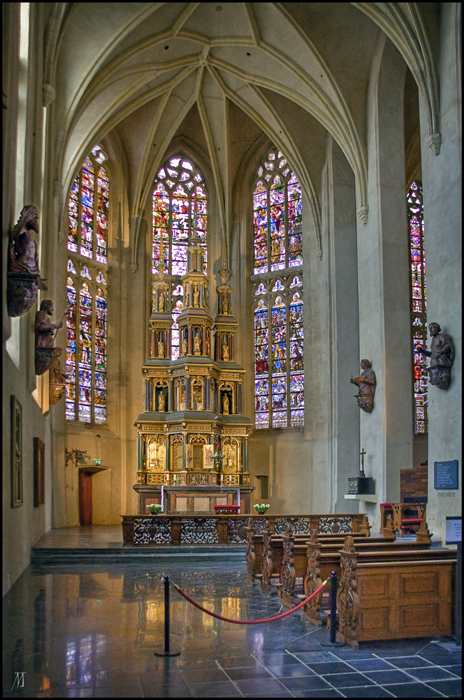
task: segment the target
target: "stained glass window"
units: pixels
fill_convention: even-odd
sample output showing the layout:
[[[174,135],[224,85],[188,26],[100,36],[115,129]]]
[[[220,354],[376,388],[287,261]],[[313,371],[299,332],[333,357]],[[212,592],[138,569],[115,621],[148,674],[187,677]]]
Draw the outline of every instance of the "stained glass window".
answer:
[[[284,155],[276,149],[272,149],[258,168],[253,194],[254,266],[253,273],[255,372],[255,428],[279,428],[298,427],[304,425],[304,363],[303,290],[302,273],[296,269],[302,267],[302,211],[301,188]]]
[[[425,362],[424,356],[415,351],[418,346],[426,349],[427,331],[426,282],[426,269],[424,245],[424,225],[422,188],[419,182],[414,181],[407,194],[407,205],[409,229],[411,288],[411,309],[413,352],[414,412],[415,434],[427,434],[427,398],[428,394],[427,381],[427,374],[424,370]]]
[[[161,243],[163,239],[165,266],[165,272],[174,276],[183,276],[187,271],[187,255],[188,241],[195,231],[199,237],[204,251],[204,273],[207,269],[207,239],[206,235],[207,215],[207,194],[202,174],[198,170],[189,160],[181,157],[176,157],[170,159],[158,172],[154,182],[153,199],[153,237],[152,272],[157,275]]]
[[[68,238],[67,249],[72,252],[78,252],[85,257],[107,264],[109,182],[106,169],[102,164],[107,159],[99,146],[95,146],[90,154],[85,160],[79,173],[74,180],[68,197]]]
[[[109,181],[106,163],[107,158],[100,146],[96,145],[85,159],[80,171],[73,182],[68,200],[68,217],[69,227],[67,247],[71,255],[67,262],[67,301],[68,305],[66,327],[67,332],[66,351],[66,419],[90,423],[106,423],[107,317],[107,286],[109,191]]]
[[[295,175],[289,167],[287,161],[280,152],[270,152],[259,170],[253,196],[254,245],[254,274],[260,274],[302,265],[302,230],[301,187]]]
[[[164,260],[164,273],[172,275],[171,312],[173,320],[171,340],[171,359],[178,359],[180,339],[177,318],[183,307],[182,300],[183,290],[179,280],[187,271],[187,252],[189,239],[196,233],[200,239],[200,244],[204,251],[204,264],[203,271],[207,273],[207,193],[203,176],[191,161],[179,155],[168,160],[159,170],[154,182],[153,199],[153,228],[152,273],[157,276],[160,262],[161,241],[163,242]]]

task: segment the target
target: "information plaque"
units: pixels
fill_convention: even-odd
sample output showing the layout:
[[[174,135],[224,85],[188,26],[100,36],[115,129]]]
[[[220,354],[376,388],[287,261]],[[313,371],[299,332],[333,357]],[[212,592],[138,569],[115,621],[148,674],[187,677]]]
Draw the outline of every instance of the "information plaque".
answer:
[[[460,544],[462,541],[462,516],[446,516],[446,544]]]
[[[458,460],[451,460],[453,461],[434,462],[434,486],[435,490],[451,490],[458,489]]]

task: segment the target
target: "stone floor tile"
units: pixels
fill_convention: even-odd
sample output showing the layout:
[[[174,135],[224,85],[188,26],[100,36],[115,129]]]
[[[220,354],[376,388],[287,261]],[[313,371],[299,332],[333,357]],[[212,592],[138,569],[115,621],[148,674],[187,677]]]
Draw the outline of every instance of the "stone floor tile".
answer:
[[[335,689],[329,688],[330,689],[314,690],[293,690],[292,692],[294,697],[303,698],[325,698],[334,697],[341,698],[345,696]]]
[[[429,666],[433,665],[431,662],[426,660],[419,656],[409,656],[405,657],[388,658],[388,662],[394,666],[404,669],[415,668]]]
[[[364,673],[368,671],[385,670],[394,670],[394,668],[390,662],[386,660],[376,658],[374,659],[346,660],[346,662],[351,668]]]
[[[250,695],[256,695],[260,696],[264,694],[272,695],[275,692],[279,692],[283,690],[288,690],[280,682],[275,679],[269,679],[261,678],[253,680],[251,679],[234,681],[236,685],[245,696]]]
[[[447,697],[462,697],[462,681],[459,679],[455,679],[451,680],[429,681],[426,685],[438,691]]]
[[[414,680],[411,676],[404,672],[400,670],[396,669],[381,671],[367,671],[363,674],[369,678],[376,683],[380,685],[385,686],[392,683],[404,683],[413,682]]]
[[[390,698],[394,697],[387,689],[380,687],[376,685],[369,685],[371,686],[361,687],[344,688],[339,692],[343,693],[343,697],[364,698]]]
[[[407,683],[403,684],[394,684],[386,686],[391,694],[392,693],[394,697],[401,698],[423,698],[442,697],[439,693],[427,685],[420,683]]]
[[[323,676],[329,674],[348,673],[352,670],[349,665],[341,661],[333,661],[318,663],[314,663],[310,661],[305,662],[307,663],[305,664],[317,674]]]
[[[422,682],[426,682],[438,680],[450,680],[455,677],[449,671],[442,668],[438,666],[432,666],[430,667],[408,669],[408,674],[412,676],[416,679]]]
[[[272,676],[270,672],[265,667],[261,666],[262,667],[252,666],[254,667],[235,668],[227,669],[226,672],[232,681],[251,679],[266,678],[271,678]]]
[[[364,675],[360,673],[356,673],[342,673],[332,674],[324,676],[324,680],[328,682],[331,685],[339,689],[354,687],[359,687],[373,685],[373,681],[372,681]]]
[[[286,664],[279,666],[266,666],[267,670],[274,676],[278,678],[294,677],[315,675],[313,671],[302,663],[298,664]]]
[[[231,681],[221,681],[217,682],[191,683],[190,688],[193,697],[212,697],[216,698],[227,697],[242,697],[241,693]]]

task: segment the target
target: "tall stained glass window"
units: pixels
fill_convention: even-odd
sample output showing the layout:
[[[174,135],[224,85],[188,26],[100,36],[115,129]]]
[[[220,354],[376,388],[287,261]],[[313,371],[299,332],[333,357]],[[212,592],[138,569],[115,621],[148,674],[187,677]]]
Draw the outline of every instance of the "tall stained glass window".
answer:
[[[101,147],[96,145],[85,160],[79,173],[74,180],[68,197],[68,218],[69,226],[67,247],[70,254],[67,263],[67,314],[66,369],[67,373],[66,394],[66,419],[89,423],[106,423],[107,305],[107,286],[109,182],[107,168],[103,164],[107,159]]]
[[[414,349],[419,346],[426,349],[427,333],[426,278],[426,269],[424,245],[424,222],[422,188],[420,182],[414,181],[408,191],[407,196],[407,205],[409,229],[410,257],[411,283],[411,311],[413,350],[414,414],[415,434],[427,434],[427,401],[428,391],[427,374],[423,368],[425,358]]]
[[[272,149],[258,169],[253,195],[254,268],[252,277],[254,301],[255,393],[255,428],[279,428],[298,427],[304,425],[304,351],[302,266],[303,262],[302,239],[302,203],[301,188],[284,155],[276,149]]]
[[[160,261],[161,240],[163,241],[164,261],[164,272],[172,276],[171,310],[174,322],[172,335],[171,358],[176,359],[179,354],[179,334],[176,322],[177,317],[182,309],[182,287],[179,280],[187,271],[187,251],[189,238],[196,233],[200,239],[200,244],[204,251],[204,272],[207,273],[207,192],[202,174],[189,159],[177,156],[168,160],[158,172],[154,182],[153,201],[152,273],[156,278]]]

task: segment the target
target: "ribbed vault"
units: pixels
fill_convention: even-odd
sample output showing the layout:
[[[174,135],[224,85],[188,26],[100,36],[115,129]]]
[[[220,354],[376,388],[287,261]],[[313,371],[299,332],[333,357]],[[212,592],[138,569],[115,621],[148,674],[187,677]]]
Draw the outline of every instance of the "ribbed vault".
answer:
[[[436,101],[437,88],[430,40],[417,4],[255,3],[71,3],[64,8],[60,3],[50,20],[46,78],[56,88],[55,118],[59,128],[56,149],[56,179],[66,191],[88,147],[131,118],[133,135],[139,140],[129,193],[131,217],[141,216],[155,175],[178,128],[194,105],[199,115],[213,175],[223,233],[228,237],[231,225],[232,182],[229,125],[231,104],[243,111],[287,157],[301,183],[313,213],[316,235],[320,237],[320,196],[302,153],[302,134],[296,135],[292,118],[295,109],[284,109],[286,102],[303,111],[335,138],[355,174],[358,212],[367,211],[366,133],[366,106],[369,72],[380,31],[384,31],[400,50],[428,104],[431,135],[438,133]]]

